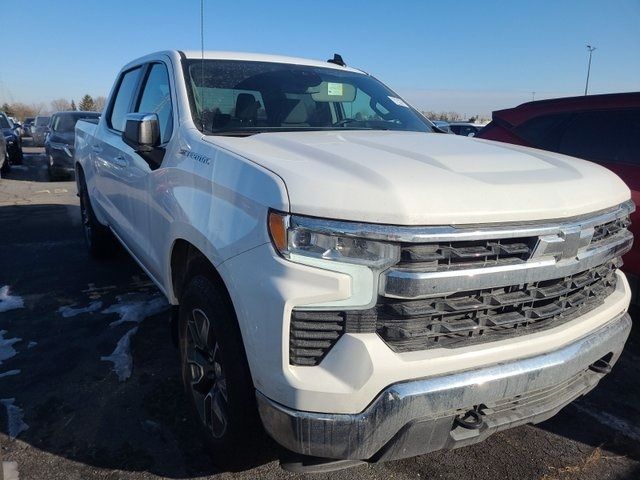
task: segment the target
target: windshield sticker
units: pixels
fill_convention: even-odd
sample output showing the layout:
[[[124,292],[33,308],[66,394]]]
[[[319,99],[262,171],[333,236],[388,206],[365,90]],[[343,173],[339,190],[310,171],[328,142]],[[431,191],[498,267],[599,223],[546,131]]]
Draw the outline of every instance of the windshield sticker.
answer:
[[[390,96],[388,98],[397,105],[400,106],[407,108],[408,108],[408,105],[401,99],[396,97]]]
[[[327,85],[328,91],[328,95],[331,96],[342,96],[343,94],[343,84],[341,83],[336,83],[328,82]]]

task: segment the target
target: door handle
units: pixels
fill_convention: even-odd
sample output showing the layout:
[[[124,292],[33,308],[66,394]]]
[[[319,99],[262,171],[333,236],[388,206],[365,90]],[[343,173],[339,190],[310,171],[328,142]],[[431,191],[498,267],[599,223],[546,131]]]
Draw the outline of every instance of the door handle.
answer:
[[[92,145],[91,148],[94,153],[101,153],[103,150],[101,146],[97,145]]]
[[[115,164],[120,167],[126,167],[128,164],[127,160],[123,155],[119,155],[113,158],[114,164]]]

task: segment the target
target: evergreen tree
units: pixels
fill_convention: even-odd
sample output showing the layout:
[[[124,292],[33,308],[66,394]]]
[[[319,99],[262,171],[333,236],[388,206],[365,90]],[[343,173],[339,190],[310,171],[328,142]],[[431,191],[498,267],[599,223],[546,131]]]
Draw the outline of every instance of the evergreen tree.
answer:
[[[84,111],[95,111],[95,106],[93,98],[89,95],[85,94],[79,104],[79,110]]]
[[[77,108],[75,103],[73,99],[71,101],[70,109],[73,111],[77,111]]]

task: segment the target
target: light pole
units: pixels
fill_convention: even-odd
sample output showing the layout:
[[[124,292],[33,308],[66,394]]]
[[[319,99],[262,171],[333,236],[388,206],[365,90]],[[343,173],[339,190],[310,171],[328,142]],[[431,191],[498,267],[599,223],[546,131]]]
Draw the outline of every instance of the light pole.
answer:
[[[588,70],[587,73],[585,89],[584,95],[586,96],[588,92],[588,88],[590,72],[592,56],[593,50],[594,52],[597,48],[590,45],[588,45],[586,46],[589,52]]]

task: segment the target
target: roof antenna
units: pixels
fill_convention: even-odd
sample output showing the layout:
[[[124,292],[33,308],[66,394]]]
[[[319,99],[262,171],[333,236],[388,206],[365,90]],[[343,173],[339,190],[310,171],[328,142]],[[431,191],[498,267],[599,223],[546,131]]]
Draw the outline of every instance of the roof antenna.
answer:
[[[340,54],[334,53],[334,55],[333,59],[331,59],[327,60],[328,63],[332,63],[341,66],[346,67],[346,63],[344,62],[342,57]]]
[[[200,22],[201,44],[201,74],[200,97],[200,106],[201,110],[200,115],[200,121],[203,134],[205,130],[204,113],[204,72],[204,0],[200,0]]]

